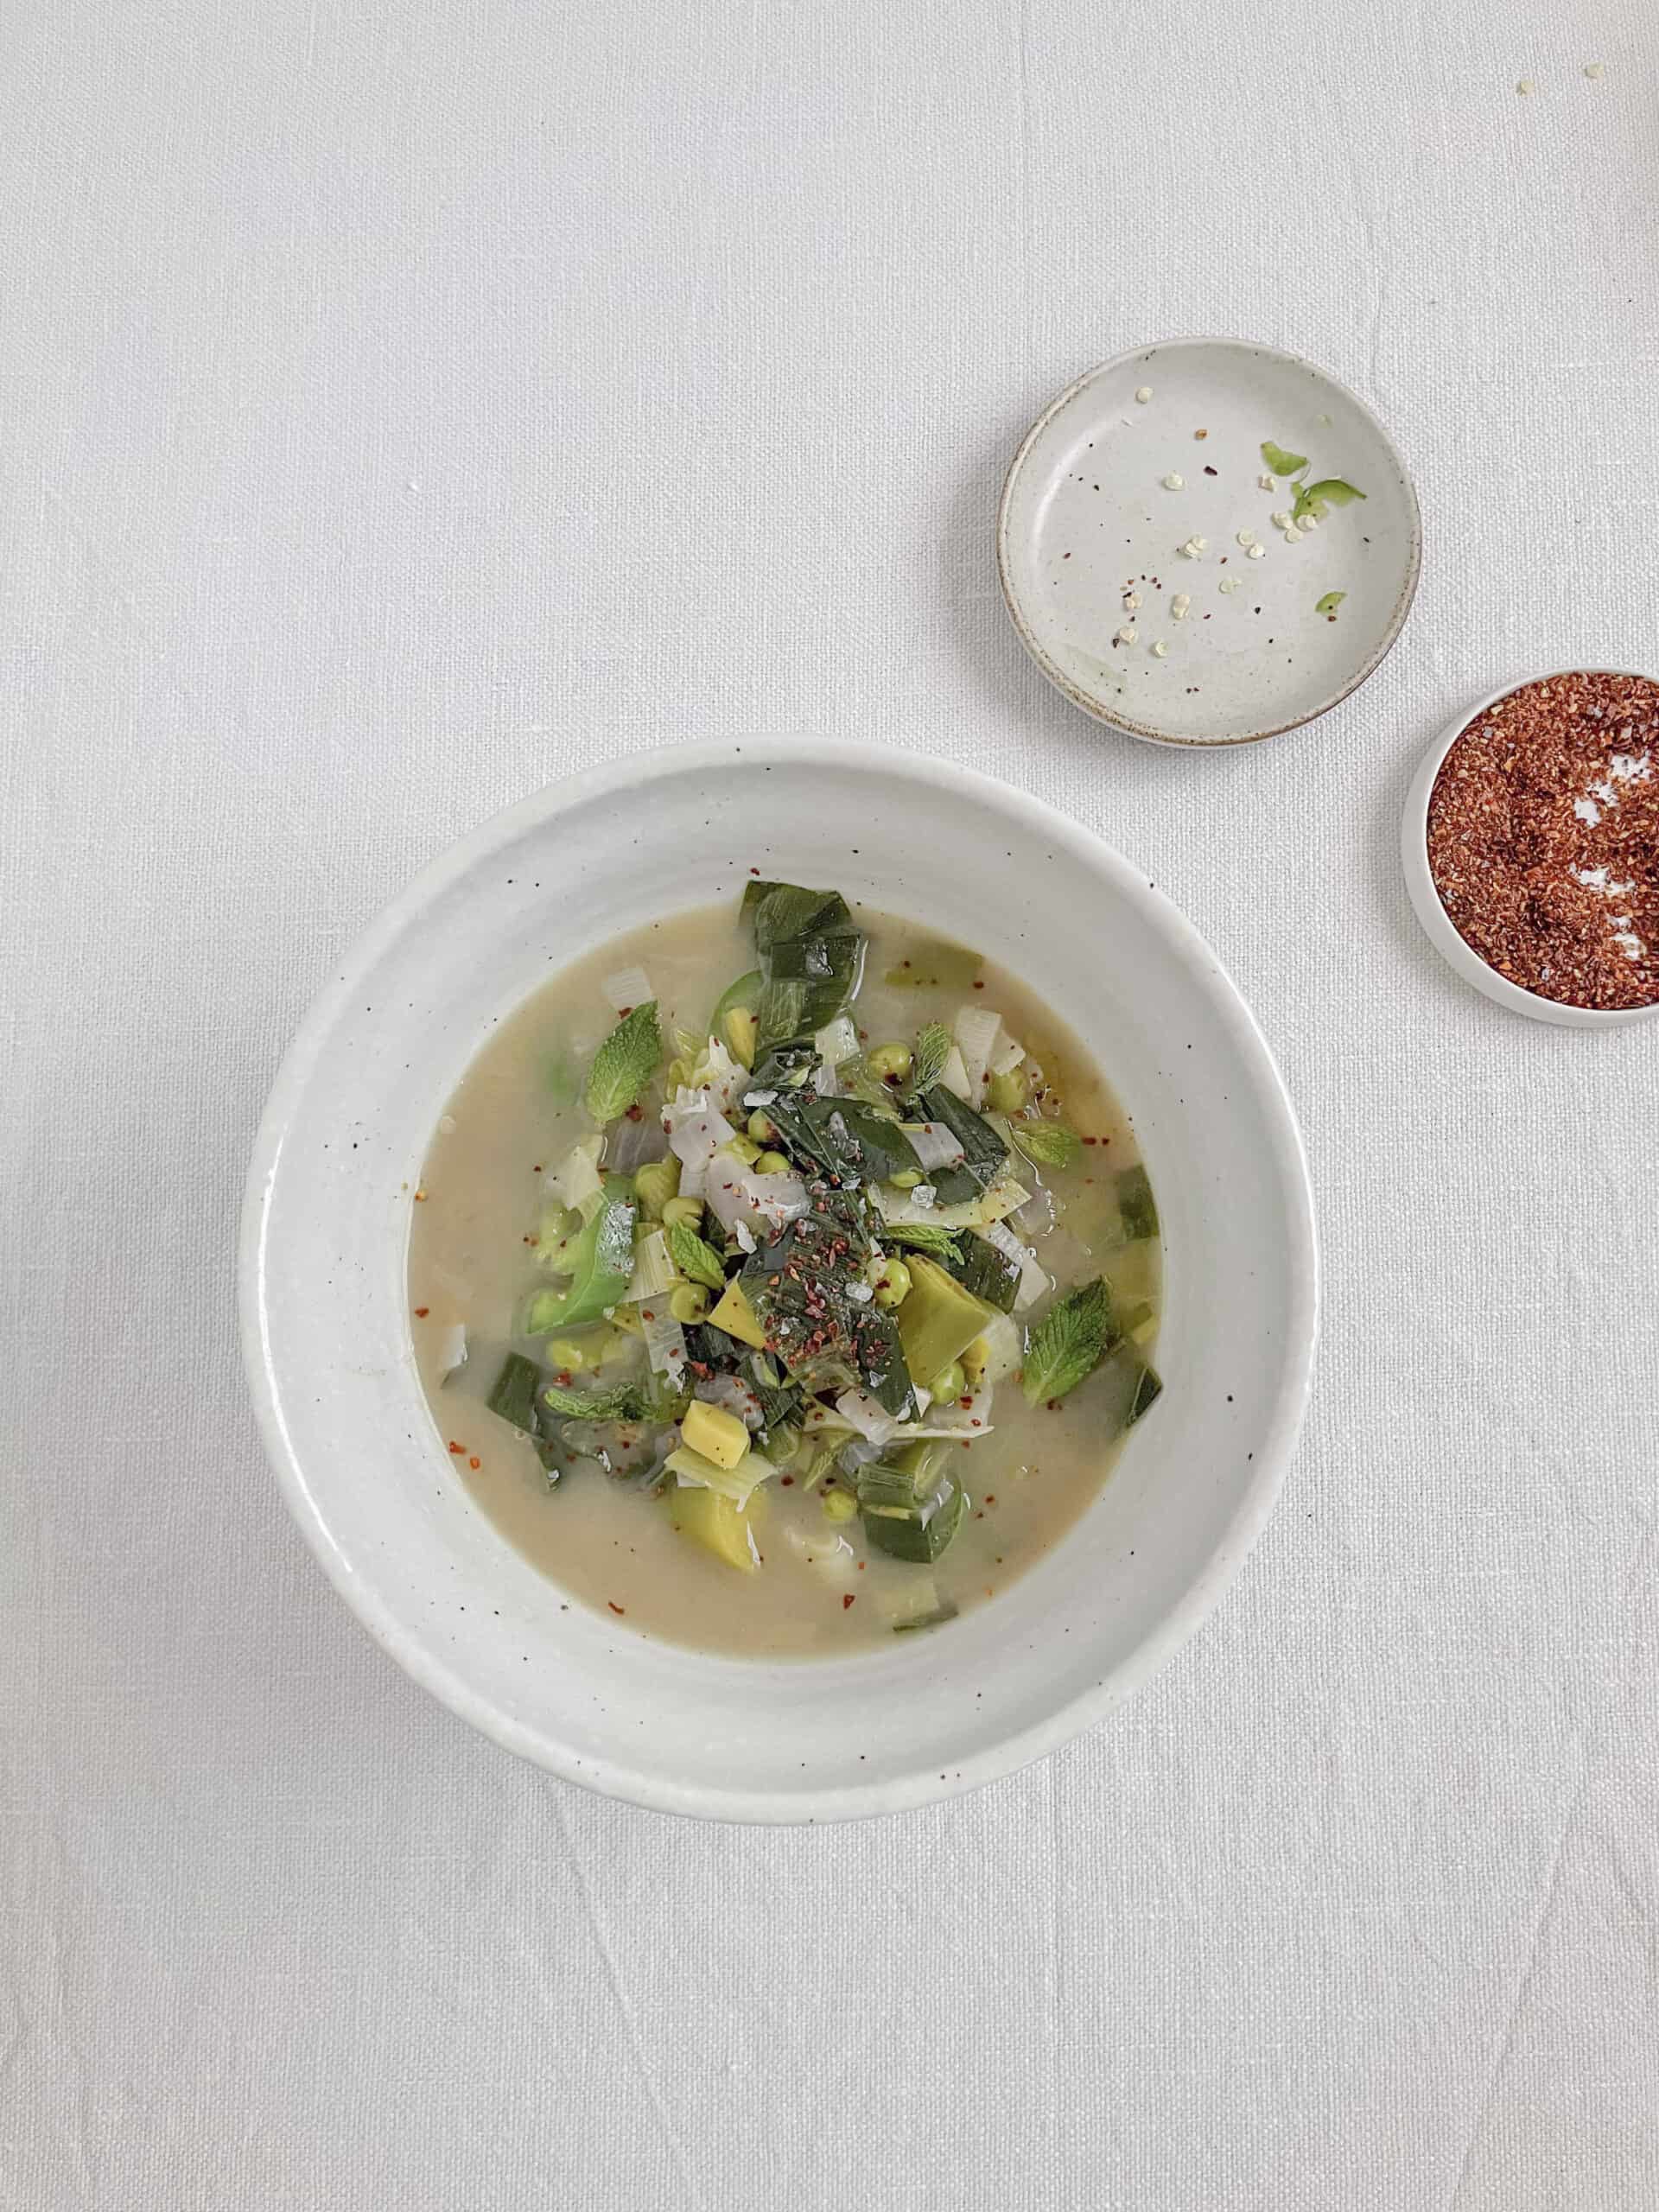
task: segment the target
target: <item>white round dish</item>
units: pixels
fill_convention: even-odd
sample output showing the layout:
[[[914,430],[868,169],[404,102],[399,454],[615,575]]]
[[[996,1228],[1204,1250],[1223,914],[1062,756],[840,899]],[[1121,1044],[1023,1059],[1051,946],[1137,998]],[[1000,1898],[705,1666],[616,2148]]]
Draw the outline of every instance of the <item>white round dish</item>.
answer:
[[[254,1147],[243,1221],[239,1270],[245,1355],[260,1424],[287,1501],[337,1587],[371,1631],[416,1680],[505,1746],[595,1789],[677,1813],[762,1821],[820,1820],[909,1808],[981,1783],[1051,1750],[1103,1714],[1190,1635],[1221,1595],[1268,1514],[1303,1418],[1316,1330],[1317,1273],[1310,1191],[1296,1126],[1268,1051],[1221,965],[1180,914],[1110,847],[1030,798],[950,764],[860,746],[777,741],[685,747],[633,757],[536,795],[464,838],[421,874],[344,959],[286,1055]],[[1168,1284],[1159,1358],[1166,1389],[1070,1538],[1007,1591],[941,1633],[847,1659],[772,1663],[713,1656],[657,1642],[571,1602],[506,1544],[456,1478],[426,1412],[413,1365],[405,1273],[410,1197],[437,1115],[492,1024],[562,963],[629,926],[740,891],[752,865],[918,915],[1029,977],[1098,1055],[1135,1123],[1162,1210]]]
[[[1516,985],[1493,969],[1460,935],[1441,901],[1427,859],[1427,823],[1429,805],[1440,770],[1451,748],[1472,722],[1498,701],[1527,684],[1574,671],[1546,671],[1500,685],[1454,718],[1429,747],[1408,791],[1402,823],[1402,861],[1409,898],[1424,932],[1448,964],[1481,995],[1517,1014],[1554,1025],[1592,1028],[1628,1024],[1659,1014],[1659,1004],[1614,1010],[1585,1007],[1553,1001]],[[1643,676],[1642,671],[1596,669],[1578,673]]]
[[[1313,720],[1352,692],[1380,664],[1402,628],[1416,588],[1421,554],[1421,520],[1408,472],[1389,433],[1357,396],[1306,360],[1240,340],[1187,337],[1124,353],[1080,377],[1039,416],[1011,464],[1001,496],[997,538],[1001,589],[1018,635],[1052,683],[1084,712],[1149,742],[1192,746],[1250,743]],[[1330,508],[1314,529],[1290,544],[1271,518],[1293,510],[1293,492],[1283,475],[1265,486],[1264,441],[1308,461],[1307,484],[1336,477],[1363,492],[1364,500]],[[1321,598],[1344,594],[1333,614],[1318,610]],[[1178,616],[1177,594],[1192,601]]]

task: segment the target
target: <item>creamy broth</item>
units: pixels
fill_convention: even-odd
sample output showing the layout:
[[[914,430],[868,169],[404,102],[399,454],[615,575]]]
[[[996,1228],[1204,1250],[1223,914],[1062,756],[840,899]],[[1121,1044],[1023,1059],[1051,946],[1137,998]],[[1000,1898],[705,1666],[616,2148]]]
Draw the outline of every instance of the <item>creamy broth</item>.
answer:
[[[621,971],[644,969],[655,993],[667,1058],[677,1028],[702,1035],[723,990],[756,964],[753,943],[734,906],[684,912],[616,939],[557,976],[498,1027],[453,1095],[430,1147],[411,1221],[408,1282],[416,1362],[440,1443],[484,1512],[550,1583],[549,1604],[577,1600],[646,1635],[720,1651],[770,1656],[832,1655],[887,1639],[906,1621],[964,1611],[994,1596],[1059,1540],[1099,1489],[1126,1434],[1122,1384],[1103,1368],[1052,1406],[1030,1407],[1014,1373],[995,1383],[985,1434],[941,1446],[969,1502],[955,1538],[937,1561],[913,1565],[871,1545],[861,1518],[830,1519],[823,1484],[808,1491],[813,1438],[756,1492],[749,1510],[760,1570],[742,1573],[677,1527],[675,1478],[658,1497],[580,1460],[551,1484],[531,1441],[486,1405],[506,1354],[519,1352],[553,1376],[547,1340],[519,1334],[528,1294],[551,1283],[537,1241],[549,1177],[594,1124],[571,1089],[619,1018],[601,986]],[[1124,1242],[1116,1177],[1138,1159],[1131,1130],[1103,1077],[1072,1036],[1016,976],[984,962],[974,985],[894,988],[887,972],[931,972],[938,933],[854,904],[853,919],[871,940],[852,1014],[861,1044],[913,1039],[923,1022],[952,1023],[963,1001],[995,1012],[1040,1072],[1044,1106],[1085,1140],[1075,1166],[1042,1170],[1012,1154],[1010,1165],[1034,1199],[1012,1222],[1060,1294],[1103,1275],[1117,1310],[1141,1314],[1135,1345],[1147,1355],[1160,1291],[1158,1236]],[[624,1144],[656,1148],[664,1089],[660,1071]],[[641,1347],[601,1328],[618,1364],[600,1361],[597,1382],[639,1366]],[[1018,1327],[1039,1321],[1053,1296],[1011,1318]],[[465,1363],[444,1374],[464,1329]]]

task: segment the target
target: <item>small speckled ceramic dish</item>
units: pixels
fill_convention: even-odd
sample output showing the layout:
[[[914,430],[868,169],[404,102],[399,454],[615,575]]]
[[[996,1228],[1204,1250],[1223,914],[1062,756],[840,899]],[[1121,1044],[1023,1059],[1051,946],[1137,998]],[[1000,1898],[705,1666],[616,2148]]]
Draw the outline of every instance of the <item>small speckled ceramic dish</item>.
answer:
[[[1422,536],[1417,499],[1402,458],[1383,426],[1357,397],[1308,361],[1243,341],[1190,337],[1125,353],[1086,373],[1053,402],[1027,435],[1005,480],[997,526],[1000,579],[1014,628],[1044,673],[1069,700],[1095,717],[1147,741],[1173,745],[1234,745],[1274,735],[1319,716],[1353,691],[1380,664],[1404,626],[1418,580]]]
[[[1414,912],[1430,941],[1458,975],[1488,999],[1517,1014],[1555,1025],[1600,1029],[1652,1018],[1659,1013],[1659,1004],[1615,1009],[1593,1008],[1554,1001],[1521,987],[1498,973],[1461,937],[1441,901],[1428,861],[1427,826],[1430,803],[1442,764],[1456,742],[1489,708],[1525,685],[1564,673],[1640,675],[1640,671],[1594,670],[1577,671],[1546,671],[1501,685],[1456,716],[1429,747],[1409,788],[1402,820],[1402,860],[1407,886]]]

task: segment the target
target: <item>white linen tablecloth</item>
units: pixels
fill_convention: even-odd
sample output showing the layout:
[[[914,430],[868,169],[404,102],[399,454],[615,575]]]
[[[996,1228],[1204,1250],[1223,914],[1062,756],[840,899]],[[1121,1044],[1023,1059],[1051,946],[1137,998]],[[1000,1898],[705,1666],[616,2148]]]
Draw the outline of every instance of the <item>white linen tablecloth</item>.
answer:
[[[1403,787],[1427,739],[1466,700],[1536,667],[1659,663],[1658,44],[1649,0],[1271,1],[991,0],[568,7],[529,0],[14,0],[0,21],[0,968],[3,1879],[0,1891],[0,2205],[29,2212],[478,2212],[545,2205],[721,2212],[1650,2209],[1659,2199],[1656,1026],[1590,1037],[1515,1020],[1456,982],[1417,933],[1395,855]],[[512,1761],[415,1689],[352,1624],[289,1524],[252,1433],[233,1337],[232,1242],[246,1148],[281,1048],[342,944],[452,836],[544,780],[625,749],[754,728],[867,737],[990,765],[1136,855],[1219,948],[1278,1052],[1307,1135],[1321,1210],[1329,1305],[1313,1417],[1271,1529],[1209,1629],[1108,1727],[980,1796],[895,1822],[806,1834],[698,1828],[599,1802]],[[1403,642],[1359,696],[1302,734],[1214,759],[1156,753],[1096,729],[1046,689],[1004,620],[989,540],[999,476],[1026,423],[1080,368],[1134,342],[1192,329],[1248,334],[1313,355],[1376,404],[1414,463],[1428,531],[1423,587]]]

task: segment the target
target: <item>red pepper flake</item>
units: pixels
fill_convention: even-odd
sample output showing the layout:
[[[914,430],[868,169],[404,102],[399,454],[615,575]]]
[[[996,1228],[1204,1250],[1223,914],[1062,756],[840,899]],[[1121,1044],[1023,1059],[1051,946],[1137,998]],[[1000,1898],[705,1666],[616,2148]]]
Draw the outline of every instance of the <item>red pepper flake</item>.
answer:
[[[843,1610],[849,1608],[855,1604],[855,1599],[854,1593],[844,1593],[842,1599]]]
[[[625,1617],[625,1609],[613,1601],[607,1601],[609,1608],[612,1611],[620,1617]]]
[[[654,1314],[650,1309],[642,1309],[642,1319],[648,1323],[655,1319]]]
[[[1099,1141],[1095,1136],[1084,1135],[1081,1141],[1084,1145],[1089,1147],[1094,1147]]]
[[[781,1488],[793,1486],[795,1479],[792,1475],[784,1474],[779,1478]]]
[[[538,1163],[532,1166],[531,1172],[536,1175],[540,1175],[544,1172],[542,1164]]]
[[[1439,772],[1428,807],[1427,856],[1436,888],[1453,926],[1486,964],[1518,987],[1554,1001],[1605,1011],[1659,1003],[1659,685],[1644,677],[1581,671],[1523,685],[1480,713],[1452,745]]]
[[[470,1456],[468,1461],[469,1468],[474,1471],[478,1471],[481,1465],[481,1459],[477,1456]]]
[[[963,1395],[957,1402],[965,1408],[970,1408],[975,1402],[972,1395]]]
[[[757,867],[751,867],[748,871],[751,876],[758,878],[761,873]]]
[[[424,1188],[417,1188],[413,1194],[414,1198],[416,1202],[425,1202],[428,1194]]]
[[[1202,442],[1207,439],[1208,434],[1207,429],[1201,428],[1195,430],[1193,434],[1195,441]]]
[[[448,1449],[450,1453],[455,1455],[461,1455],[465,1453],[466,1448],[462,1444],[451,1440],[448,1446]]]
[[[984,983],[982,980],[976,980],[972,987],[976,990],[982,990],[985,987]]]
[[[428,1318],[430,1310],[427,1306],[414,1309],[415,1318],[423,1319]]]

